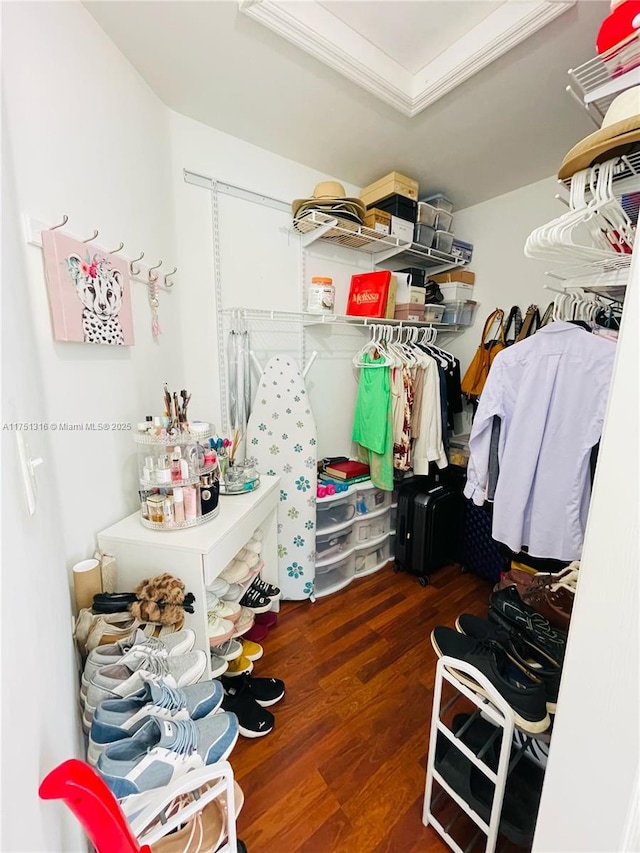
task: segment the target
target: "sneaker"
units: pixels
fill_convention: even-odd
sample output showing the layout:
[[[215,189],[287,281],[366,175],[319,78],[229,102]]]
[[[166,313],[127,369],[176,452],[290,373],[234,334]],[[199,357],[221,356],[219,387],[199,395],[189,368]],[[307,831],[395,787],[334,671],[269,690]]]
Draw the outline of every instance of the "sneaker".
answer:
[[[188,686],[183,689],[169,687],[165,684],[148,682],[138,691],[122,699],[104,700],[96,709],[91,726],[87,757],[89,763],[95,766],[99,756],[106,746],[131,736],[137,732],[150,716],[166,719],[200,719],[215,713],[222,703],[223,689],[220,681],[210,680]]]
[[[496,690],[511,707],[516,724],[529,733],[536,734],[544,731],[550,726],[550,719],[547,712],[545,689],[541,682],[530,677],[524,669],[510,660],[500,645],[491,640],[478,640],[446,627],[436,627],[431,634],[431,641],[437,655],[451,657],[467,662],[476,668],[492,683]],[[455,672],[456,678],[476,692],[486,696],[485,689],[463,673]]]
[[[260,563],[260,550],[254,550],[244,546],[236,556],[236,559],[246,563],[250,570],[255,568]]]
[[[273,627],[277,624],[278,618],[278,614],[274,611],[268,611],[263,613],[257,614],[255,620],[256,624],[263,625],[267,627],[268,629]]]
[[[269,630],[267,626],[262,624],[258,624],[256,616],[255,624],[241,637],[255,643],[261,643],[267,636]]]
[[[242,646],[242,655],[250,661],[256,661],[262,657],[264,652],[262,646],[243,637],[241,642]]]
[[[199,649],[184,655],[169,657],[166,651],[143,655],[137,654],[134,647],[119,663],[101,668],[95,672],[89,684],[86,696],[83,718],[83,729],[88,733],[94,713],[98,705],[106,699],[123,698],[141,689],[146,681],[159,679],[172,687],[183,687],[196,683],[206,671],[207,661],[205,653]]]
[[[224,597],[228,590],[230,585],[227,581],[223,578],[218,577],[207,586],[207,593],[211,593],[218,598]]]
[[[235,631],[232,638],[237,638],[247,633],[254,625],[255,615],[253,611],[243,606],[240,617],[235,624]]]
[[[135,633],[141,623],[128,611],[111,614],[94,614],[91,609],[85,608],[79,612],[75,628],[75,636],[78,647],[84,657],[91,651],[101,645],[112,644],[120,640],[125,640]]]
[[[227,661],[233,660],[239,657],[243,652],[243,647],[242,642],[234,639],[229,639],[219,646],[211,648],[211,653],[216,655]]]
[[[195,631],[187,629],[168,635],[163,639],[147,638],[139,628],[135,633],[128,638],[109,645],[102,645],[91,651],[87,659],[81,681],[81,698],[85,698],[89,683],[94,673],[103,666],[111,665],[119,662],[134,646],[141,654],[165,649],[169,656],[185,654],[191,651],[195,643]]]
[[[253,533],[251,539],[252,537],[252,540],[261,542],[265,536],[260,528],[257,528]]]
[[[244,595],[245,587],[241,584],[237,583],[229,584],[229,588],[227,592],[223,597],[225,601],[232,602],[239,602],[240,598]]]
[[[207,617],[208,625],[208,633],[210,645],[214,647],[220,645],[220,643],[230,638],[234,635],[235,627],[234,623],[229,620],[221,618],[213,613],[208,613]]]
[[[228,670],[228,664],[227,660],[217,654],[211,649],[210,656],[210,660],[211,678],[217,678]]]
[[[216,714],[197,721],[189,720],[163,720],[152,717],[131,737],[106,747],[98,759],[96,768],[116,798],[122,799],[167,785],[174,779],[192,770],[227,759],[238,738],[238,720],[234,714],[225,712]]]
[[[235,659],[228,664],[228,668],[224,677],[235,677],[252,672],[254,666],[253,662],[242,656]]]
[[[240,683],[244,685],[243,690],[245,690],[263,707],[267,707],[275,704],[283,698],[285,693],[285,686],[282,680],[274,678],[258,678],[248,675],[242,675],[231,680],[226,677],[221,678],[222,685],[227,693],[231,686],[235,686]]]
[[[210,593],[207,596],[207,610],[208,614],[213,614],[221,619],[230,621],[235,623],[239,617],[241,612],[241,606],[237,603],[219,599],[212,601],[213,597]]]
[[[281,592],[279,588],[270,584],[265,582],[259,575],[252,582],[251,587],[258,590],[257,591],[266,598],[278,599]]]
[[[254,535],[245,545],[243,550],[247,551],[252,552],[257,555],[261,554],[262,547],[262,543],[261,539],[257,539]]]
[[[225,580],[230,584],[240,583],[251,571],[251,567],[243,560],[236,558],[234,558],[222,571],[219,576]]]
[[[545,654],[532,648],[517,635],[510,635],[502,629],[485,619],[469,614],[463,614],[456,619],[456,629],[463,634],[478,640],[486,639],[497,643],[514,663],[523,667],[529,675],[541,681],[545,688],[547,709],[549,713],[555,713],[561,674],[561,667]]]
[[[239,679],[232,679],[225,688],[225,694],[222,701],[222,706],[225,711],[232,712],[237,716],[240,735],[249,738],[255,738],[265,736],[273,730],[275,717],[258,703],[247,688],[246,682]]]
[[[257,590],[250,586],[240,600],[241,605],[250,609],[256,613],[267,612],[271,607],[271,600],[265,597]]]
[[[545,653],[561,666],[565,651],[567,634],[551,626],[548,620],[531,607],[523,602],[517,590],[513,585],[505,589],[491,593],[488,619],[498,624],[510,633],[519,633],[533,647]]]

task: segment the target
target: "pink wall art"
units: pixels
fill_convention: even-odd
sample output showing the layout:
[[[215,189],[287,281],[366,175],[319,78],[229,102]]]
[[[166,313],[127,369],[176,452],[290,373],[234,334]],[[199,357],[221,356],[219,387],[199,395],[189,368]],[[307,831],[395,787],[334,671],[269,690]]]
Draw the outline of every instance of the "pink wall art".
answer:
[[[122,259],[73,238],[58,230],[43,230],[42,237],[46,281],[55,340],[117,346],[130,346],[134,344],[133,324],[128,263]]]

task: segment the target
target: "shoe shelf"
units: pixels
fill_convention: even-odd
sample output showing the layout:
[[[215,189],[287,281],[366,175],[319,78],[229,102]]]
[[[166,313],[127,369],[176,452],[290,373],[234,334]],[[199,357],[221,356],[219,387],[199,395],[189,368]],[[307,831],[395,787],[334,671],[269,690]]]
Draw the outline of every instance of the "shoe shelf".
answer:
[[[455,802],[461,811],[469,817],[486,837],[485,853],[495,853],[507,780],[519,760],[530,760],[523,757],[525,749],[532,739],[531,735],[515,725],[513,710],[487,678],[472,665],[454,658],[443,656],[437,661],[429,742],[423,813],[423,823],[434,828],[450,848],[458,853],[466,853],[449,832],[458,815],[445,827],[435,815],[434,810],[443,792]],[[493,784],[494,790],[488,822],[453,788],[436,767],[436,747],[439,735],[444,738],[456,749]],[[476,754],[460,739],[465,729],[479,716],[493,724],[496,730]],[[456,734],[443,722],[443,716],[463,696],[476,707],[469,719]],[[483,761],[483,756],[499,742],[498,770],[494,771]],[[442,707],[444,683],[454,687],[454,696]],[[516,750],[516,755],[512,758],[515,731],[522,732],[524,736]],[[467,686],[469,680],[478,685],[478,693]],[[434,798],[434,781],[440,786],[440,791]],[[535,735],[537,740],[543,739],[541,735]]]

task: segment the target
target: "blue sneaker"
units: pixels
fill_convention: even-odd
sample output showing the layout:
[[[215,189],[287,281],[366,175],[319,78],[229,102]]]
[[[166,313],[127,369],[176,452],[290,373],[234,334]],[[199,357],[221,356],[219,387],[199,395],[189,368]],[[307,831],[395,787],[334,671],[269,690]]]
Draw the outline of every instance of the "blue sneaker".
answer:
[[[92,720],[87,758],[88,762],[95,766],[99,756],[106,746],[131,736],[136,733],[151,716],[163,719],[185,720],[189,719],[196,720],[204,718],[216,712],[222,702],[224,692],[220,681],[209,680],[188,686],[182,689],[170,687],[160,682],[148,682],[138,691],[122,699],[106,699],[98,706]]]
[[[197,721],[187,720],[162,720],[153,716],[132,736],[106,747],[98,759],[96,768],[116,798],[126,799],[165,785],[192,770],[224,760],[229,756],[238,738],[239,730],[237,717],[233,713],[221,712]]]

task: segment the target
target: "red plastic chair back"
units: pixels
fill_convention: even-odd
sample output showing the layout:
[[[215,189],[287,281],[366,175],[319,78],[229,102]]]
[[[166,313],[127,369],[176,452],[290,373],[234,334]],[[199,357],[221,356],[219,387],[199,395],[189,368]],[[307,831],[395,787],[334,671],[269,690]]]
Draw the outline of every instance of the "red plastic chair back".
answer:
[[[76,759],[70,759],[59,765],[45,777],[39,788],[40,799],[62,799],[81,824],[98,853],[153,853],[147,845],[139,847],[117,801],[103,780],[89,765]]]

